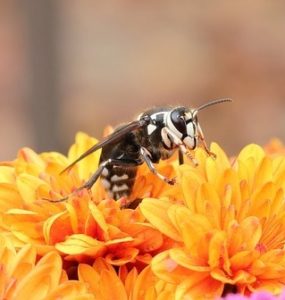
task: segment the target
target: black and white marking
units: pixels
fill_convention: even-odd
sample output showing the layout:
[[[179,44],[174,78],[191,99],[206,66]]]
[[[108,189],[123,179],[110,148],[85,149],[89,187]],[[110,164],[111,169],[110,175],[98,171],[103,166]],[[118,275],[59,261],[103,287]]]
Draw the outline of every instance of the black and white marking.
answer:
[[[194,165],[198,164],[191,150],[195,149],[199,143],[210,156],[215,157],[215,154],[210,152],[205,141],[203,133],[197,118],[198,112],[212,105],[225,102],[230,102],[232,99],[222,99],[209,102],[195,109],[189,109],[183,106],[177,107],[163,107],[150,109],[141,114],[138,119],[124,125],[119,126],[115,131],[103,140],[88,150],[66,168],[63,172],[72,168],[78,162],[90,154],[101,148],[100,164],[98,168],[86,183],[77,189],[90,189],[100,176],[103,185],[108,192],[111,198],[118,199],[124,196],[129,196],[132,190],[139,165],[146,163],[151,172],[159,178],[169,184],[174,184],[175,180],[166,177],[157,171],[154,164],[173,155],[174,151],[179,149],[179,163],[183,163],[183,155],[185,155],[191,160]]]

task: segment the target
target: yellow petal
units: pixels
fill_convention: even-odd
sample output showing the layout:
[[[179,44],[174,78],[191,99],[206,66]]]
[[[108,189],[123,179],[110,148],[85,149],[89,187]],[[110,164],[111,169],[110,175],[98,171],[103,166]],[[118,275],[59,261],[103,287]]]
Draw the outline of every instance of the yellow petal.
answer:
[[[226,240],[226,236],[225,232],[219,231],[214,234],[210,241],[209,248],[209,257],[208,262],[209,266],[213,269],[217,268],[221,268],[229,273],[231,272],[230,269],[228,258],[227,244]]]
[[[195,200],[195,207],[196,207],[195,211],[199,214],[201,214],[206,215],[214,228],[220,228],[222,224],[221,219],[221,201],[219,196],[213,186],[207,183],[203,184],[202,184],[198,190],[196,199]]]
[[[264,150],[259,146],[255,144],[250,144],[248,145],[242,149],[238,156],[238,160],[240,160],[247,163],[248,159],[254,158],[255,163],[255,167],[257,166],[264,157],[265,155]]]
[[[252,265],[253,261],[257,259],[259,255],[257,251],[253,251],[247,250],[246,251],[242,251],[238,252],[230,258],[231,268],[234,273],[239,270],[245,270],[247,269]]]
[[[0,183],[14,183],[15,181],[15,172],[14,168],[10,166],[6,166],[0,165]]]
[[[43,299],[49,292],[58,282],[58,278],[60,278],[61,270],[57,261],[51,261],[47,260],[46,262],[40,263],[25,277],[19,283],[13,293],[13,299]],[[51,255],[54,259],[56,254],[52,253]]]
[[[161,279],[167,282],[167,283],[176,284],[180,283],[183,280],[188,276],[193,273],[192,271],[181,266],[173,259],[170,256],[170,255],[169,251],[165,251],[155,256],[151,262],[151,268],[154,274]]]
[[[44,161],[42,160],[38,154],[31,149],[26,147],[24,148],[22,148],[18,153],[18,159],[22,159],[27,162],[38,166],[42,169],[44,169],[45,165]]]
[[[256,171],[256,174],[254,180],[254,189],[256,189],[265,183],[272,181],[273,177],[273,175],[272,160],[266,157],[262,159]]]
[[[216,159],[211,158],[213,157],[208,157],[206,161],[205,170],[206,168],[206,175],[209,183],[213,184],[215,188],[219,182],[219,178],[221,178],[221,174],[223,174],[226,169],[230,168],[230,164],[228,159],[224,152],[217,144],[213,143],[212,143],[211,147],[211,151],[215,153],[217,157]]]
[[[46,183],[42,180],[36,177],[32,176],[28,174],[22,174],[18,176],[16,181],[19,192],[25,203],[29,204],[34,202],[36,200],[36,190],[42,185],[46,185]]]
[[[244,244],[246,248],[246,249],[251,250],[249,249],[254,250],[260,240],[262,234],[262,230],[261,225],[258,218],[256,217],[249,217],[247,218],[241,222],[241,229],[243,233]]]
[[[36,260],[36,252],[34,247],[30,247],[32,246],[28,244],[21,248],[14,259],[10,261],[8,268],[9,268],[9,272],[10,276],[12,275],[17,278],[19,278],[19,272],[22,276],[23,274],[23,270],[19,271],[19,269],[21,269],[23,265],[34,265]],[[18,274],[18,276],[15,275]]]
[[[82,154],[97,143],[97,140],[96,140],[81,132],[79,132],[76,136],[76,140],[75,144],[71,147],[69,151],[68,156],[70,163],[71,163],[75,160]],[[87,180],[93,172],[95,172],[98,166],[101,150],[98,150],[81,161],[77,163],[77,170],[79,177],[79,178]]]
[[[210,268],[202,258],[198,257],[192,257],[191,252],[187,252],[185,249],[179,248],[174,248],[169,250],[169,257],[179,265],[193,271],[204,272],[210,271]]]
[[[104,233],[106,239],[110,238],[109,237],[108,232],[108,226],[104,218],[104,216],[100,210],[98,208],[93,202],[89,201],[88,204],[88,206],[93,217],[96,222],[101,229]]]
[[[201,173],[197,172],[197,170],[190,167],[190,166],[186,165],[182,165],[179,169],[180,178],[184,199],[186,205],[192,212],[196,212],[195,202],[197,190],[202,183],[205,182],[205,178],[203,177]]]
[[[23,208],[23,202],[21,197],[17,189],[14,185],[6,183],[0,183],[0,212],[4,212],[12,208]]]
[[[171,223],[168,216],[167,211],[168,209],[172,204],[165,200],[156,199],[152,199],[150,198],[148,199],[144,199],[142,203],[140,205],[140,209],[143,214],[149,221],[153,226],[157,228],[163,233],[168,236],[177,241],[181,240],[180,236],[176,229]]]
[[[55,244],[56,249],[66,254],[75,255],[83,254],[94,257],[101,255],[104,253],[106,247],[105,247],[104,243],[97,240],[91,237],[87,236],[83,234],[74,234],[70,236],[63,242]]]

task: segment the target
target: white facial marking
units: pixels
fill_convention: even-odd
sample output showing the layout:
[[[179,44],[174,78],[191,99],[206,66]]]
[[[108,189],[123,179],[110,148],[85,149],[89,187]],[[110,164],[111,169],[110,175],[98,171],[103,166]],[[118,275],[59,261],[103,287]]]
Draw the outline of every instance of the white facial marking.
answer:
[[[194,126],[192,122],[191,122],[187,124],[187,135],[191,137],[194,137],[195,135],[194,130]]]
[[[153,132],[157,127],[155,125],[151,124],[150,123],[147,127],[147,131],[148,135],[151,135]]]
[[[179,138],[180,138],[184,135],[182,133],[178,131],[176,127],[174,125],[171,119],[171,113],[168,113],[166,120],[166,124],[169,129]]]
[[[104,168],[101,174],[106,177],[107,177],[109,172],[107,168]]]
[[[166,130],[164,130],[165,126],[161,131],[161,133],[162,139],[165,145],[169,148],[171,148],[171,141],[168,136]]]
[[[118,192],[127,190],[130,188],[125,184],[119,186],[118,185],[114,185],[112,189],[113,192]]]
[[[111,177],[111,181],[114,182],[128,179],[129,178],[127,174],[123,174],[122,176],[119,176],[115,174],[116,175],[114,175]]]

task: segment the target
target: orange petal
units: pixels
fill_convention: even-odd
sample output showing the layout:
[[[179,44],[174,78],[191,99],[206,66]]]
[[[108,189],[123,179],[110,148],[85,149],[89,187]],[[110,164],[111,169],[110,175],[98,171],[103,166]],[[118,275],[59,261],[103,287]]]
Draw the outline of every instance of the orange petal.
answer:
[[[65,300],[93,300],[98,299],[92,294],[88,293],[87,288],[85,283],[77,281],[73,280],[75,281],[68,281],[60,285],[52,291],[50,294],[43,299],[48,300],[52,300],[56,299]],[[29,299],[31,298],[26,298]]]
[[[110,238],[108,234],[108,226],[104,218],[104,216],[102,213],[95,204],[91,201],[89,201],[88,204],[88,206],[93,217],[97,224],[101,229],[104,233],[105,238],[108,239]]]
[[[187,252],[187,250],[186,249],[178,248],[174,248],[169,250],[169,257],[179,265],[183,267],[193,271],[204,272],[209,272],[210,268],[202,258],[198,257],[192,257],[191,252]]]
[[[248,217],[241,222],[241,229],[243,233],[243,237],[245,245],[246,245],[246,249],[253,250],[254,250],[260,240],[260,239],[262,235],[262,228],[258,218],[256,217]]]
[[[105,252],[106,248],[104,244],[104,243],[83,234],[74,234],[70,236],[63,242],[55,244],[55,248],[63,253],[73,255],[77,255],[82,254],[94,257],[101,255]]]
[[[178,286],[176,290],[175,296],[175,300],[184,299],[210,299],[214,299],[221,296],[223,290],[224,284],[221,282],[213,279],[206,273],[198,273],[192,276],[191,276],[186,279],[180,284]]]
[[[129,298],[134,300],[149,299],[153,299],[151,298],[147,298],[146,295],[147,293],[149,296],[150,291],[153,292],[153,288],[155,283],[157,279],[151,270],[150,267],[146,267],[143,271],[140,272],[136,279],[131,296],[133,297]]]
[[[100,283],[100,289],[102,297],[99,299],[105,300],[114,299],[127,300],[127,295],[124,287],[121,281],[118,276],[111,272],[104,269],[100,275],[101,278]]]
[[[229,264],[228,253],[227,248],[226,233],[222,231],[218,231],[220,232],[215,232],[213,236],[210,241],[209,248],[209,259],[208,261],[209,265],[212,269],[219,268],[223,269],[229,273],[231,272]]]
[[[139,250],[135,248],[130,248],[131,247],[124,249],[124,248],[116,250],[114,250],[110,253],[105,256],[106,262],[112,265],[119,266],[125,265],[126,264],[130,262],[134,262],[136,257],[139,253]]]
[[[43,227],[43,233],[45,240],[47,244],[54,244],[61,241],[65,239],[65,237],[73,233],[70,227],[69,221],[69,217],[66,211],[64,211],[50,217],[44,222]]]
[[[194,169],[187,165],[183,165],[179,167],[179,169],[180,179],[185,203],[188,208],[193,212],[195,212],[196,211],[195,202],[197,190],[200,185],[204,182],[205,182],[205,178],[195,169]]]
[[[207,183],[204,183],[199,187],[195,201],[195,211],[199,214],[201,214],[206,215],[214,228],[220,228],[222,224],[221,217],[221,200],[219,196],[213,186]]]
[[[138,274],[138,272],[136,268],[133,268],[127,275],[124,281],[126,292],[128,296],[129,299],[131,299],[130,296],[135,286],[137,280]],[[120,278],[122,279],[121,275]]]
[[[141,223],[135,223],[131,225],[133,226],[128,226],[128,228],[124,228],[124,231],[134,238],[134,244],[135,246],[140,248],[142,252],[148,252],[153,251],[161,247],[164,241],[162,233],[155,229],[149,224]]]
[[[193,273],[193,272],[183,267],[179,266],[177,262],[173,259],[170,256],[169,251],[165,251],[155,256],[151,262],[151,268],[154,274],[161,279],[169,283],[174,284],[178,284],[188,276]]]
[[[88,290],[94,294],[95,295],[96,295],[98,288],[98,284],[100,280],[100,276],[99,275],[94,269],[94,268],[89,265],[85,264],[80,264],[78,267],[78,275],[79,281],[83,282],[88,284]]]
[[[148,198],[150,199],[144,199],[142,203],[140,205],[140,209],[144,216],[148,219],[151,224],[157,228],[163,233],[168,236],[177,241],[181,241],[180,235],[179,234],[177,230],[171,223],[168,216],[167,212],[168,208],[173,204],[165,200],[155,199]]]
[[[19,268],[20,270],[23,266],[24,265],[34,265],[36,260],[36,252],[34,247],[30,247],[32,246],[28,244],[21,248],[14,259],[10,261],[9,266],[8,265],[10,272],[9,270],[10,275],[12,275],[17,278],[19,278],[16,274],[21,275],[19,274],[23,275],[23,270],[20,271]]]
[[[180,234],[186,247],[190,249],[197,246],[197,242],[207,233],[212,230],[212,226],[208,219],[205,215],[199,214],[193,214],[190,210],[185,207],[180,206],[176,208],[175,214],[171,215],[170,216],[172,220],[175,218],[175,224],[177,224]]]
[[[51,253],[46,260],[38,263],[34,269],[20,281],[13,292],[13,299],[41,299],[45,297],[49,292],[52,289],[57,285],[61,274],[61,269],[60,264],[57,263],[60,259],[56,253]],[[45,260],[45,257],[41,259]]]

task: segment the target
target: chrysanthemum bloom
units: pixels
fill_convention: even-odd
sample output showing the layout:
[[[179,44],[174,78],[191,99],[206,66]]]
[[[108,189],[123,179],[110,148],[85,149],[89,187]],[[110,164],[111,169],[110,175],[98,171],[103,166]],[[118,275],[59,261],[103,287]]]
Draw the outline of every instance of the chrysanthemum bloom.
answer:
[[[97,142],[96,140],[81,133],[77,135],[76,142],[72,147],[67,158],[57,152],[39,154],[27,148],[21,149],[16,161],[3,163],[0,167],[0,231],[11,239],[16,247],[21,247],[29,242],[36,247],[38,254],[42,255],[48,251],[56,249],[68,260],[86,261],[102,256],[106,257],[107,261],[115,265],[122,265],[126,263],[138,261],[146,265],[155,253],[169,244],[169,239],[148,223],[138,210],[122,209],[120,203],[108,198],[99,180],[89,192],[85,190],[73,193],[78,188],[95,172],[99,162],[100,150],[80,162],[68,173],[59,174],[67,165]],[[134,189],[135,197],[150,195],[156,197],[163,195],[177,195],[178,187],[169,187],[142,168],[138,176],[138,180]],[[173,173],[173,165],[164,163],[160,167],[164,172]],[[44,199],[56,200],[69,195],[67,201],[53,203]]]
[[[54,251],[49,253],[44,256],[36,263],[36,252],[34,248],[29,245],[25,246],[17,252],[15,250],[13,246],[5,244],[5,240],[0,237],[0,299],[11,300],[20,300],[24,299],[35,300],[71,299],[88,300],[95,299],[94,295],[88,291],[87,286],[85,283],[73,280],[68,280],[66,273],[62,269],[62,264],[61,257]]]
[[[184,196],[184,204],[174,204],[165,199],[145,199],[140,206],[142,213],[158,230],[182,245],[162,252],[152,260],[151,265],[154,274],[167,283],[176,285],[175,299],[212,299],[229,290],[236,290],[242,294],[248,294],[255,290],[268,290],[275,294],[280,293],[285,284],[285,203],[284,199],[285,177],[285,155],[275,155],[271,158],[258,145],[250,145],[244,148],[232,164],[218,145],[213,144],[210,150],[218,155],[215,161],[208,157],[198,149],[196,155],[200,164],[197,169],[189,165],[183,165],[180,169],[180,183]]]
[[[92,266],[85,264],[80,264],[78,268],[78,273],[79,281],[87,284],[91,293],[99,300],[109,300],[113,299],[128,300],[139,300],[143,299],[148,300],[170,300],[174,299],[174,292],[175,288],[172,284],[167,284],[155,276],[149,267],[144,268],[141,272],[138,272],[136,268],[132,268],[129,272],[126,266],[121,266],[116,272],[114,267],[109,264],[102,258],[98,258]]]
[[[285,283],[285,204],[284,200],[285,170],[284,156],[280,151],[267,152],[255,145],[246,146],[232,164],[218,146],[213,144],[211,150],[218,155],[215,161],[200,150],[195,151],[200,165],[196,168],[189,164],[179,167],[176,158],[158,164],[159,171],[169,177],[178,176],[178,184],[174,187],[166,184],[150,173],[146,166],[140,167],[131,198],[146,198],[136,210],[123,208],[124,199],[116,202],[108,197],[98,181],[90,191],[73,192],[84,183],[97,168],[100,152],[96,152],[79,163],[68,173],[58,175],[66,166],[93,145],[96,141],[83,134],[79,134],[67,158],[58,153],[45,153],[39,155],[27,148],[22,149],[15,161],[4,163],[0,166],[0,234],[10,241],[17,249],[31,243],[40,257],[49,252],[64,258],[64,268],[70,277],[73,266],[78,273],[78,280],[88,286],[88,292],[99,299],[110,299],[115,291],[124,299],[176,299],[214,299],[230,289],[246,294],[259,289],[279,293]],[[67,201],[53,203],[44,199],[56,200],[68,196]]]

